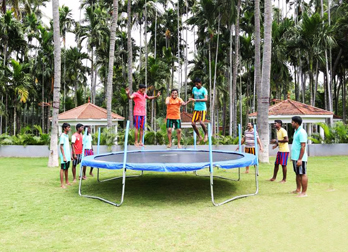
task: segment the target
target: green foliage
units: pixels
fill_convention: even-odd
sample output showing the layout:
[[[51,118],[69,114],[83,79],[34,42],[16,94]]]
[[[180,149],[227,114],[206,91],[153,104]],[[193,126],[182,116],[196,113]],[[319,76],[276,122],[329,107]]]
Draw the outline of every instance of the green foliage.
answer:
[[[317,125],[324,129],[324,140],[319,133],[314,133],[308,138],[315,144],[319,144],[323,143],[327,144],[340,143],[348,143],[348,125],[343,124],[343,122],[337,122],[331,127],[324,123],[317,123]]]

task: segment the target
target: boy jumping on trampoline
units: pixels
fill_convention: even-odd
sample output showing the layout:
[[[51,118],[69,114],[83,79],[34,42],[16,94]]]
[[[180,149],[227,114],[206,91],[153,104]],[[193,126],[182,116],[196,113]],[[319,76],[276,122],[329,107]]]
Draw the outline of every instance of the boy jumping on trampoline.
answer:
[[[138,91],[132,94],[131,95],[128,86],[126,89],[125,88],[128,99],[133,99],[135,106],[134,104],[133,119],[133,124],[135,128],[135,146],[143,146],[143,131],[145,127],[146,113],[146,99],[151,100],[156,98],[160,96],[160,90],[157,94],[157,96],[149,96],[145,93],[146,89],[146,87],[144,84],[140,84],[139,87]],[[138,132],[140,128],[140,138],[138,142]]]
[[[69,183],[68,176],[68,169],[70,165],[71,158],[71,154],[69,140],[68,132],[70,131],[70,124],[66,123],[63,123],[62,127],[63,133],[61,134],[59,144],[60,148],[60,154],[59,152],[61,162],[60,177],[61,187],[63,188],[67,188],[64,184],[64,174],[65,176],[65,181],[66,185],[72,185]]]
[[[181,105],[185,106],[188,102],[184,102],[181,98],[178,97],[178,90],[176,89],[172,89],[171,92],[171,96],[166,98],[167,111],[167,115],[166,118],[167,120],[166,124],[167,130],[167,134],[169,142],[167,148],[171,148],[172,144],[172,131],[173,127],[175,127],[177,131],[178,145],[177,145],[180,150],[181,146],[180,144],[181,136],[181,126],[180,107]]]
[[[194,110],[192,120],[192,126],[198,137],[200,143],[203,139],[200,134],[196,125],[196,122],[199,122],[204,132],[204,141],[205,143],[208,139],[207,129],[204,124],[206,113],[206,105],[208,92],[207,91],[202,85],[201,79],[197,78],[194,80],[195,86],[192,91],[192,98],[189,98],[189,101],[193,101],[194,103]]]

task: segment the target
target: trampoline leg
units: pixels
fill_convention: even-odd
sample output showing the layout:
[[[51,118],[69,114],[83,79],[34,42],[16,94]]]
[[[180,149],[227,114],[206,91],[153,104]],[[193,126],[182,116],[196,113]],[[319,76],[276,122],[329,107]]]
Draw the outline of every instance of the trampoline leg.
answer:
[[[212,172],[210,172],[210,180],[211,194],[212,202],[214,206],[219,206],[224,204],[238,199],[257,195],[259,190],[258,181],[258,165],[255,165],[255,184],[256,188],[255,193],[249,194],[245,194],[233,197],[224,201],[220,203],[216,203],[214,198],[214,194],[213,181],[214,177]]]
[[[82,183],[82,176],[80,177],[79,186],[79,195],[83,197],[95,199],[97,199],[112,205],[118,207],[120,207],[122,204],[124,200],[125,189],[126,175],[126,168],[123,168],[122,185],[122,191],[120,203],[112,202],[103,198],[96,196],[88,195],[84,195],[81,193]],[[80,172],[82,172],[82,167],[81,165]]]

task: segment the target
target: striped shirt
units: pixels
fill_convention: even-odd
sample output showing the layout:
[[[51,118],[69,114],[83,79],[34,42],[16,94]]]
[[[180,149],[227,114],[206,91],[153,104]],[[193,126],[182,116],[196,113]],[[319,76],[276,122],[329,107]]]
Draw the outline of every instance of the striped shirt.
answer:
[[[245,143],[245,147],[248,148],[254,148],[255,146],[254,134],[254,130],[252,129],[251,131],[247,130],[244,133],[245,142],[243,143]],[[259,137],[257,131],[256,134],[257,138]]]

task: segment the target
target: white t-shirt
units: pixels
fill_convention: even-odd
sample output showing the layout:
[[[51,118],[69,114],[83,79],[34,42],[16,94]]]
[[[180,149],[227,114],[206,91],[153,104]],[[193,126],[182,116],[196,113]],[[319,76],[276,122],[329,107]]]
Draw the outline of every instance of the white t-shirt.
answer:
[[[86,150],[87,149],[92,149],[92,136],[93,135],[89,134],[83,137],[83,144]]]

